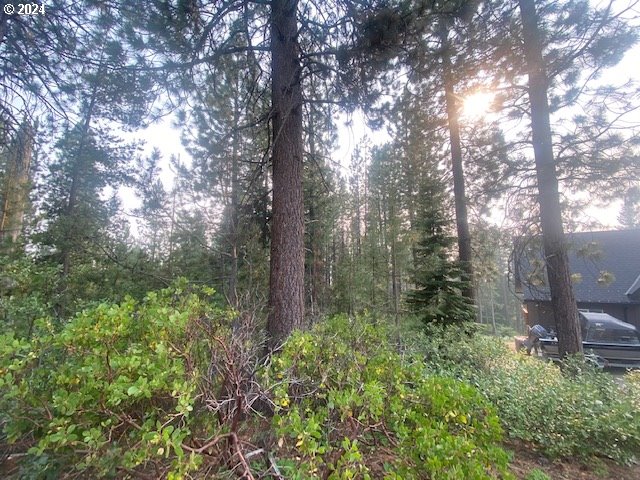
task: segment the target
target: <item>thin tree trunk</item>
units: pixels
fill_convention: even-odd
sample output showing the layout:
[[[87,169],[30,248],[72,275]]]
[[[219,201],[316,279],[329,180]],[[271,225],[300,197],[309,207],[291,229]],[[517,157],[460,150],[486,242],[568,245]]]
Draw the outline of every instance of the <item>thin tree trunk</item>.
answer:
[[[323,284],[323,271],[325,264],[322,253],[322,232],[319,230],[318,225],[322,212],[318,213],[315,204],[317,196],[315,184],[311,184],[312,194],[307,200],[309,207],[309,236],[308,234],[310,255],[308,268],[310,274],[309,297],[309,304],[312,323],[323,309],[324,292],[326,289],[326,283]],[[312,107],[309,112],[309,124],[311,128],[309,132],[309,151],[310,157],[319,169],[320,167],[320,159],[316,150],[316,138],[314,134],[316,126],[315,110]]]
[[[354,198],[355,206],[355,217],[354,215],[355,226],[354,231],[356,247],[356,257],[359,259],[361,255],[361,220],[360,209],[361,205],[360,192],[360,170],[358,167],[354,174],[355,178],[355,184],[354,188],[355,192]]]
[[[544,250],[552,306],[557,329],[560,356],[582,352],[581,334],[577,308],[571,282],[567,249],[562,221],[562,212],[559,197],[558,182],[553,153],[550,120],[550,112],[547,95],[548,81],[544,67],[541,36],[539,29],[535,0],[519,0],[523,29],[524,47],[529,79],[528,89],[531,108],[531,123],[536,169]]]
[[[240,144],[239,131],[234,128],[232,138],[231,167],[231,198],[230,229],[228,238],[231,256],[230,268],[227,297],[230,305],[237,310],[238,306],[237,283],[238,281],[238,260],[239,238],[239,223],[240,193],[239,176],[240,160],[239,156]],[[238,125],[240,113],[239,110],[238,99],[234,97],[233,126]],[[239,86],[236,82],[236,92],[239,91]]]
[[[172,207],[170,221],[169,243],[168,268],[168,274],[170,279],[174,278],[173,277],[173,267],[174,263],[173,261],[174,239],[175,220],[176,200],[177,190],[175,185],[173,189],[172,200]],[[223,269],[224,272],[224,266]]]
[[[504,322],[506,326],[511,324],[509,317],[508,308],[508,303],[509,299],[507,293],[507,278],[503,275],[501,275],[501,282],[503,302],[503,308]]]
[[[99,82],[95,82],[93,86],[91,95],[80,132],[74,162],[71,171],[71,182],[66,206],[64,210],[64,216],[68,222],[64,232],[64,241],[61,248],[61,261],[62,265],[61,280],[58,286],[59,300],[56,307],[57,313],[60,318],[64,318],[67,312],[66,308],[68,299],[64,293],[67,287],[67,280],[71,272],[72,266],[72,247],[77,235],[77,225],[73,218],[75,213],[81,188],[81,183],[83,175],[89,159],[85,158],[85,151],[94,111],[97,101],[99,86]],[[98,70],[98,78],[101,70],[101,65]]]
[[[304,314],[304,213],[302,179],[303,175],[302,145],[303,141],[301,71],[299,53],[297,18],[298,0],[271,0],[272,106],[273,138],[272,179],[273,189],[270,270],[269,316],[267,323],[268,348],[274,349],[295,329],[302,327]]]
[[[391,209],[390,213],[391,219],[391,226],[392,230],[391,235],[391,275],[392,285],[393,307],[394,318],[396,327],[398,326],[399,316],[399,301],[400,293],[399,288],[397,258],[397,253],[396,230],[395,226],[396,222],[395,202],[393,199],[390,204]]]
[[[496,330],[495,311],[495,307],[494,294],[493,287],[492,285],[490,292],[490,299],[491,313],[492,329],[493,335],[496,335],[497,331]]]
[[[388,234],[387,230],[389,223],[387,216],[388,207],[389,205],[387,196],[383,190],[381,193],[381,198],[378,202],[378,207],[379,225],[381,236],[381,245],[383,253],[384,263],[385,288],[386,292],[385,303],[385,310],[388,312],[389,299],[392,293],[390,270],[390,255],[388,241]]]
[[[71,270],[71,250],[70,245],[75,234],[75,227],[72,218],[75,212],[82,177],[86,143],[90,128],[97,99],[99,84],[95,83],[93,88],[90,100],[85,116],[81,131],[75,160],[72,168],[71,181],[68,200],[65,212],[66,218],[70,220],[64,244],[61,253],[63,269],[62,270],[62,276],[65,280],[69,275]],[[63,281],[62,288],[65,286]]]
[[[459,120],[459,107],[455,92],[455,82],[453,76],[450,56],[447,24],[443,21],[440,26],[440,37],[442,45],[442,55],[443,79],[445,91],[445,97],[450,143],[454,189],[454,193],[459,259],[466,276],[467,288],[462,292],[464,296],[475,302],[475,293],[473,283],[472,251],[470,229],[469,229],[461,144]]]

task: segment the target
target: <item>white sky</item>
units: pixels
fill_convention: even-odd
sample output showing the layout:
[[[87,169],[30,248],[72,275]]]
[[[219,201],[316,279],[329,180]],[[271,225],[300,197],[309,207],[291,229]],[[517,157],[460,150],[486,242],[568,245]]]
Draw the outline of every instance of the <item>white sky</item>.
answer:
[[[357,145],[366,137],[368,145],[379,145],[391,139],[385,130],[373,131],[368,128],[361,113],[356,112],[349,118],[343,115],[337,120],[338,134],[338,146],[334,152],[333,160],[341,165],[341,174],[345,175],[348,171],[352,153]],[[168,167],[169,157],[176,155],[186,162],[191,158],[184,148],[181,142],[181,133],[179,129],[172,126],[170,117],[149,127],[138,134],[146,143],[145,152],[150,153],[153,148],[158,148],[163,156],[163,168],[161,177],[165,186],[169,187],[173,181],[173,175]],[[605,82],[621,83],[630,78],[640,81],[640,68],[638,64],[640,57],[640,45],[625,54],[625,58],[614,68],[609,70],[603,78]],[[621,203],[617,203],[608,208],[590,207],[583,213],[588,217],[598,220],[603,226],[614,228],[618,225],[617,216]],[[497,224],[502,224],[504,216],[500,207],[496,209],[490,218]],[[133,205],[136,201],[127,194],[126,199],[127,205]],[[640,110],[633,119],[640,124]]]

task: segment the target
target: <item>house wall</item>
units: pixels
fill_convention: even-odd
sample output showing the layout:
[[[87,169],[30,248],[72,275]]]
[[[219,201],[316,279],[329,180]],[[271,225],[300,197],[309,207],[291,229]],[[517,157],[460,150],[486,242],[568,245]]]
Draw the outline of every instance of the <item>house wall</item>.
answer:
[[[578,302],[578,309],[586,309],[594,311],[601,311],[626,322],[634,325],[640,329],[640,305],[610,304],[605,304]],[[556,331],[555,321],[550,302],[538,301],[525,301],[524,303],[528,312],[525,316],[526,324],[530,326],[537,324],[541,325],[548,329],[552,328]]]
[[[548,330],[552,329],[557,330],[550,302],[545,302],[539,301],[537,302],[524,300],[524,302],[527,312],[525,315],[525,321],[526,325],[531,326],[538,324],[542,325]]]

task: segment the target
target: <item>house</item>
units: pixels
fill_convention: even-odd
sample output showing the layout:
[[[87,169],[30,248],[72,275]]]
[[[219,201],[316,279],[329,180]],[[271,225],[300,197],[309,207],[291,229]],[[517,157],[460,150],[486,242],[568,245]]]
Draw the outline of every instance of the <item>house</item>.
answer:
[[[640,228],[630,230],[587,232],[568,234],[570,268],[575,296],[579,310],[605,313],[640,328]],[[527,325],[541,324],[546,327],[555,329],[555,322],[552,311],[545,267],[543,259],[541,238],[534,238],[529,241],[516,241],[514,253],[514,273],[516,292],[522,294],[523,308]]]

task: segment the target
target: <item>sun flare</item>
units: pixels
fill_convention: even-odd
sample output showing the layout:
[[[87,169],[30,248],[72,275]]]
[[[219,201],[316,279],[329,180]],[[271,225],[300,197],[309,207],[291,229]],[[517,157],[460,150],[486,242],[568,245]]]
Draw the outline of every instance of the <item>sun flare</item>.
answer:
[[[484,92],[479,92],[466,96],[463,100],[463,109],[462,113],[464,117],[475,120],[479,119],[491,112],[491,108],[495,97],[494,93]]]

